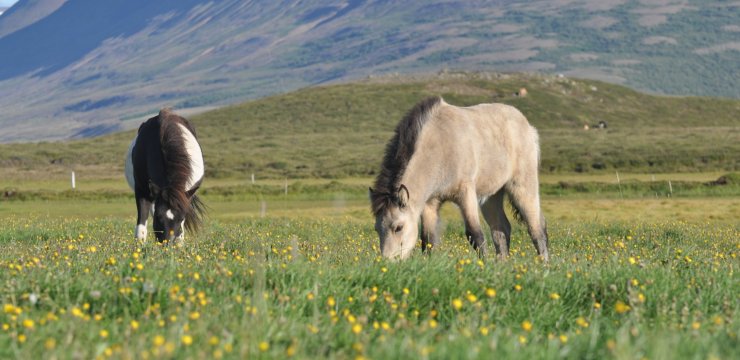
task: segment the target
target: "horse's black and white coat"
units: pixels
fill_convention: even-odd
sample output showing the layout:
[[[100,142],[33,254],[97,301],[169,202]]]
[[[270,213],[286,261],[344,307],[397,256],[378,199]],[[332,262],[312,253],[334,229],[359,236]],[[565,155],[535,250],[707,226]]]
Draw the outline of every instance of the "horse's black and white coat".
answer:
[[[125,173],[128,184],[134,190],[138,214],[135,232],[137,239],[144,240],[147,235],[147,222],[151,211],[154,220],[153,229],[158,241],[172,243],[176,240],[182,240],[184,236],[184,227],[194,231],[200,225],[203,209],[202,204],[195,194],[202,182],[204,174],[204,165],[201,148],[197,141],[195,132],[191,124],[185,119],[165,109],[141,125],[128,150],[125,161]]]

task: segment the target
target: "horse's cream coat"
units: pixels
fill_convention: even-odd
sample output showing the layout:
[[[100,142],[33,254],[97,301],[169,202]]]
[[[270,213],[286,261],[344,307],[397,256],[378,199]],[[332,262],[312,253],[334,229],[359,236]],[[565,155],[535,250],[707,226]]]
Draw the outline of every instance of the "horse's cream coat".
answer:
[[[396,184],[392,184],[390,195],[384,195],[371,192],[371,199],[389,196],[395,201],[376,215],[376,229],[381,239],[381,252],[385,257],[403,259],[409,256],[418,239],[419,219],[422,223],[422,247],[436,245],[439,238],[439,206],[446,201],[451,201],[460,206],[469,240],[483,255],[486,251],[486,241],[481,228],[479,208],[490,227],[494,244],[498,253],[503,256],[508,255],[511,228],[504,212],[503,199],[506,192],[526,223],[536,249],[544,259],[548,258],[546,226],[540,208],[538,175],[539,149],[537,132],[516,108],[502,104],[483,104],[470,107],[458,107],[450,105],[441,100],[418,117],[421,128],[411,126],[409,131],[419,131],[414,145],[415,149]]]

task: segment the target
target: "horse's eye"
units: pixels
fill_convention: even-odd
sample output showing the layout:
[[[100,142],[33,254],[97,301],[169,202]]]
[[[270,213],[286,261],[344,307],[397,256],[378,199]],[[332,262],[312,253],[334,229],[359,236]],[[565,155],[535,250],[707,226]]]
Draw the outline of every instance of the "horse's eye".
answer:
[[[394,228],[394,232],[397,233],[402,231],[403,229],[403,225],[396,225]]]

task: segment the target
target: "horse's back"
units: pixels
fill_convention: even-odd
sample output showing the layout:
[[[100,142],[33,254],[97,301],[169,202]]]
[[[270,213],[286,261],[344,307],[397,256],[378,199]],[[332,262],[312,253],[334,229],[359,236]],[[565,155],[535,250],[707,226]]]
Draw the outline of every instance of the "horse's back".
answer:
[[[513,106],[497,103],[483,104],[467,107],[460,107],[444,103],[435,114],[434,124],[431,136],[441,139],[450,146],[456,146],[486,149],[490,151],[499,150],[515,151],[520,147],[530,147],[537,144],[537,132],[529,123],[525,116]]]
[[[483,104],[467,107],[458,107],[444,103],[437,110],[423,141],[422,146],[425,150],[435,153],[436,162],[444,167],[439,173],[446,173],[452,183],[447,184],[455,188],[458,182],[475,182],[479,194],[489,194],[498,190],[521,169],[525,167],[537,166],[539,153],[536,129],[531,126],[524,115],[515,107],[504,104]]]

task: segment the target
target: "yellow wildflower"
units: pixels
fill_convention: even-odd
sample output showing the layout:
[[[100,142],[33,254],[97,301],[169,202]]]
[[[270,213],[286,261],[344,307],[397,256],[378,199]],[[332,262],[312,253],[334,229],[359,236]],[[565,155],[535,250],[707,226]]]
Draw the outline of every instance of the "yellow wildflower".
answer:
[[[192,336],[188,335],[183,335],[181,339],[183,344],[187,346],[191,345],[193,341],[193,340]]]
[[[160,346],[164,344],[165,342],[165,338],[161,335],[156,335],[153,339],[153,344],[156,346]]]
[[[522,329],[528,332],[531,331],[533,326],[531,322],[527,320],[524,320],[521,325]]]
[[[615,310],[618,314],[622,314],[627,312],[631,310],[630,306],[621,301],[617,301],[615,305]]]
[[[463,303],[461,299],[457,298],[456,298],[452,300],[452,305],[455,310],[459,310],[463,307]]]

